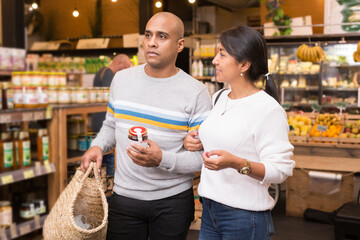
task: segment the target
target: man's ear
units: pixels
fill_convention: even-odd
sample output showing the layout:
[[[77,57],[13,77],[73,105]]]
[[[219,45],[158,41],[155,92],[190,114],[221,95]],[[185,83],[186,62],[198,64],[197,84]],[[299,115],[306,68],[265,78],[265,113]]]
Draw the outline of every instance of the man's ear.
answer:
[[[184,49],[185,45],[185,40],[186,39],[182,38],[178,40],[178,48],[177,52],[179,53]]]

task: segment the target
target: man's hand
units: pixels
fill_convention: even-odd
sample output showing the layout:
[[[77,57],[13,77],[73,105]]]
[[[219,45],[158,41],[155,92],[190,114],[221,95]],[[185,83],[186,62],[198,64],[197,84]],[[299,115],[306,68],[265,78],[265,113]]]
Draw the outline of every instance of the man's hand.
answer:
[[[198,133],[197,131],[193,131],[189,133],[188,134],[185,138],[183,142],[184,148],[189,151],[200,151],[203,147],[203,146],[199,138],[198,137]]]
[[[127,152],[128,156],[132,159],[135,164],[145,167],[155,167],[159,166],[162,160],[162,152],[160,148],[158,147],[156,143],[148,139],[148,140],[143,141],[148,143],[148,147],[143,147],[134,143],[130,145],[135,149],[130,148],[132,147],[127,147]]]
[[[91,161],[98,163],[97,164],[97,168],[100,173],[103,155],[102,149],[101,148],[97,146],[92,146],[94,147],[89,148],[82,157],[81,160],[81,164],[80,169],[85,173],[88,168]]]

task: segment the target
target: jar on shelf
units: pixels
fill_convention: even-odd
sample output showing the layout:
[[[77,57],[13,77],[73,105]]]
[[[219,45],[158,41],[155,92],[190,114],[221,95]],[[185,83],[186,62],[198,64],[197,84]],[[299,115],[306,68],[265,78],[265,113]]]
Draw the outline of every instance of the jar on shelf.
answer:
[[[82,135],[78,137],[78,151],[85,151],[89,148],[88,147],[87,135]]]
[[[12,72],[12,76],[11,77],[13,86],[21,86],[21,83],[20,72]]]
[[[13,109],[14,107],[14,94],[12,86],[12,83],[8,82],[3,82],[2,85],[2,109]]]
[[[77,88],[75,87],[71,87],[70,90],[71,94],[70,95],[70,99],[71,103],[76,103],[76,96]]]
[[[48,74],[47,72],[48,79],[47,83],[49,87],[57,87],[59,85],[58,80],[57,73],[55,72],[49,72]]]
[[[41,72],[42,82],[42,86],[46,86],[47,88],[48,84],[48,79],[49,73],[47,72]]]
[[[71,92],[69,88],[65,87],[60,87],[58,90],[58,103],[61,104],[67,104],[71,103],[70,99],[71,95]]]
[[[23,167],[29,167],[31,164],[31,158],[30,145],[30,141],[29,132],[27,131],[20,131],[19,136],[18,144],[18,148],[19,164],[20,168]]]
[[[40,161],[43,165],[44,161],[49,161],[49,154],[50,156],[49,149],[49,139],[48,132],[46,128],[42,129],[40,129],[38,130],[37,139],[37,151],[38,161]]]
[[[21,75],[21,85],[24,86],[30,86],[31,84],[31,79],[30,72],[23,72]]]
[[[26,108],[35,108],[38,106],[38,102],[37,87],[30,87],[28,86],[23,88],[23,107]]]
[[[61,86],[66,86],[66,73],[64,72],[59,72],[57,76],[58,78],[58,85]]]
[[[103,87],[103,92],[104,94],[103,98],[103,102],[108,103],[110,98],[110,88],[108,87]]]
[[[32,73],[31,84],[33,86],[38,86],[42,85],[42,77],[41,72],[34,72]]]
[[[98,103],[102,103],[104,100],[104,92],[102,88],[101,87],[97,87],[95,88],[97,95],[97,101]]]
[[[14,95],[14,107],[17,108],[22,108],[23,106],[23,87],[19,86],[15,86],[17,87],[13,87]]]
[[[12,209],[10,201],[0,201],[0,228],[5,228],[10,227],[10,226],[12,223]]]
[[[14,162],[15,164],[14,157],[14,147],[11,134],[10,132],[3,132],[2,134],[1,132],[0,147],[0,172],[9,171],[14,169]]]
[[[36,199],[31,202],[35,205],[34,206],[35,214],[37,215],[41,215],[46,213],[46,206],[44,200],[40,199]]]
[[[97,101],[97,90],[94,88],[89,88],[89,94],[90,92],[89,96],[90,94],[89,102],[92,103],[96,103]]]
[[[38,102],[38,107],[46,107],[48,105],[49,101],[47,92],[47,88],[45,87],[38,86],[37,88]]]
[[[57,104],[58,102],[58,89],[55,87],[49,87],[48,90],[48,100],[49,104]]]
[[[82,87],[80,88],[78,88],[76,92],[76,103],[88,103],[89,99],[88,92],[86,88]]]
[[[35,215],[35,207],[34,203],[26,202],[21,204],[20,213],[20,217],[27,220],[30,219],[32,219]]]
[[[74,151],[78,150],[78,139],[79,135],[68,135],[68,143],[67,141],[68,146],[68,150],[74,150]]]

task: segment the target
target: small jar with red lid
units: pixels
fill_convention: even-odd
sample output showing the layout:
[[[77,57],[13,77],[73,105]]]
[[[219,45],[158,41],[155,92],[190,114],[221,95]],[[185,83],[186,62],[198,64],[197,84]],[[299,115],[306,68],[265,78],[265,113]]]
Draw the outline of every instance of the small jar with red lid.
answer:
[[[143,142],[148,139],[147,130],[146,128],[139,126],[134,126],[129,129],[128,137],[129,141],[129,145],[132,143],[134,143],[144,147],[146,147],[148,146],[147,142]]]

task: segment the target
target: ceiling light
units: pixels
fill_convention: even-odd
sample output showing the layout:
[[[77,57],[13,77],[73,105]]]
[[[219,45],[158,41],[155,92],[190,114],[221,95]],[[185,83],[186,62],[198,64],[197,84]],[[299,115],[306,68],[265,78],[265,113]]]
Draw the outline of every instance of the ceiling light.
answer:
[[[73,13],[72,13],[74,17],[78,17],[79,16],[79,12],[76,7],[75,9],[74,7],[74,9]]]
[[[117,2],[117,0],[110,0],[113,2]]]
[[[38,8],[38,4],[35,2],[33,2],[31,6],[33,9],[37,9]]]
[[[196,2],[196,0],[188,0],[188,2],[192,4]]]
[[[162,2],[161,1],[157,1],[155,4],[156,9],[157,8],[161,8],[162,6]]]

